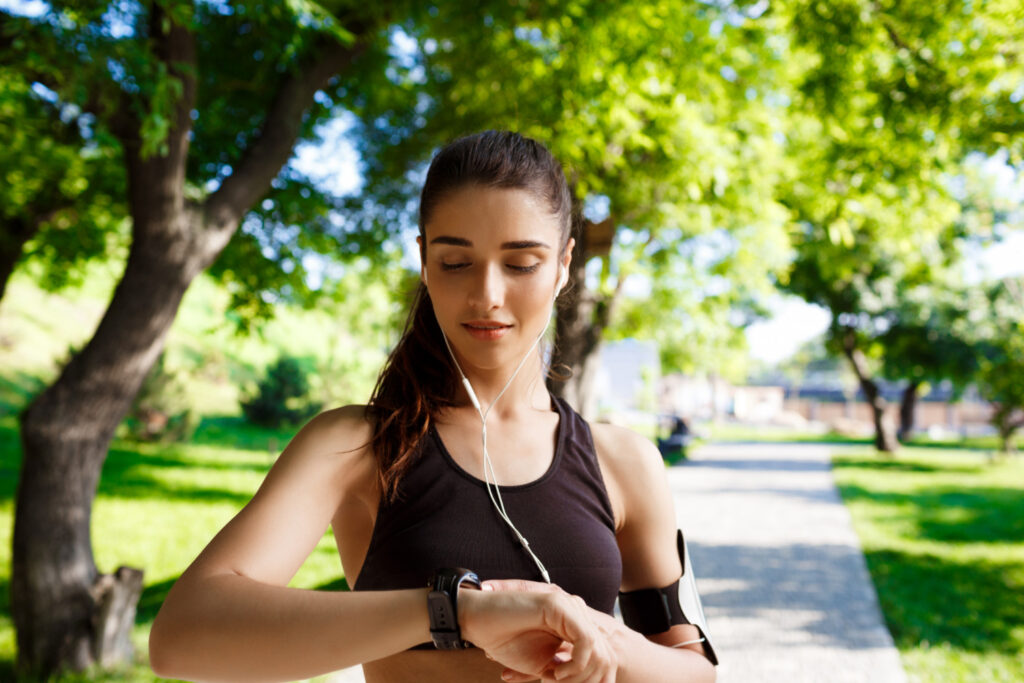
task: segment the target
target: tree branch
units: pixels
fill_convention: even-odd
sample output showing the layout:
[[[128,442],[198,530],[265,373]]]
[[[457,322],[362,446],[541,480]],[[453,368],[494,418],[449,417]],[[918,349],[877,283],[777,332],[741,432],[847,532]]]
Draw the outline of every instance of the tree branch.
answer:
[[[367,47],[366,39],[360,38],[351,46],[340,45],[335,39],[324,37],[312,64],[295,70],[283,83],[271,103],[259,137],[247,150],[217,191],[208,197],[204,205],[204,221],[207,227],[222,235],[225,242],[249,208],[262,196],[289,158],[300,133],[303,117],[317,91],[325,86],[330,78],[352,62]],[[365,36],[368,27],[361,27],[356,36]]]
[[[129,207],[135,230],[147,229],[152,219],[169,226],[163,219],[176,213],[184,202],[184,190],[190,132],[192,128],[191,112],[196,101],[196,41],[190,27],[171,22],[164,32],[165,13],[154,5],[150,21],[155,57],[167,65],[168,73],[181,81],[181,93],[174,103],[170,114],[172,123],[163,142],[167,153],[143,155],[144,142],[140,123],[135,116],[129,115],[114,122],[115,130],[124,147],[128,181],[128,193]]]

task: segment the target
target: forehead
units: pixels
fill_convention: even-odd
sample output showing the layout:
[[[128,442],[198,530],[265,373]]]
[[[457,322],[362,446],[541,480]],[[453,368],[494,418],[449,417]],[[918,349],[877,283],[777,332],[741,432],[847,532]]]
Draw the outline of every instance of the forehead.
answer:
[[[546,242],[553,248],[557,246],[560,235],[559,221],[539,199],[526,190],[515,188],[492,188],[475,186],[460,189],[438,201],[424,229],[428,244],[433,239],[443,236],[459,237],[472,241],[474,245],[487,245],[513,240],[536,240]]]

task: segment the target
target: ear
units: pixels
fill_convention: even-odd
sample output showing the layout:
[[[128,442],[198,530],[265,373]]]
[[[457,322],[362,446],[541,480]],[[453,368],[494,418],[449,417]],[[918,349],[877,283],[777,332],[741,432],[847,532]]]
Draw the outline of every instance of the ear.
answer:
[[[575,238],[570,238],[565,248],[565,254],[560,263],[561,271],[561,275],[557,289],[560,290],[568,283],[573,250],[575,245]]]
[[[422,237],[417,235],[416,241],[419,248],[419,252],[421,256],[421,279],[425,287],[428,283],[427,278],[427,271],[425,262],[423,260],[423,250]]]

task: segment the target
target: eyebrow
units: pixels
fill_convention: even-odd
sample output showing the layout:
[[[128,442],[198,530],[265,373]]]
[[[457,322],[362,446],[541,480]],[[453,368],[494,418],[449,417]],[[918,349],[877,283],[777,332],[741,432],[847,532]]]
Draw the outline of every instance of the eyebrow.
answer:
[[[501,248],[507,250],[538,248],[550,249],[549,245],[543,242],[531,240],[523,240],[519,241],[511,241],[502,243]],[[439,236],[430,241],[430,244],[444,244],[465,247],[473,247],[472,242],[464,238],[449,236]]]

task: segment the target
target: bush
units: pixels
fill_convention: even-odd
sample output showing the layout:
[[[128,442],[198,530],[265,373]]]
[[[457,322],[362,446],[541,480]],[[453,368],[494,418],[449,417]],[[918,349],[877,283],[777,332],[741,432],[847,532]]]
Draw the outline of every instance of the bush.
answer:
[[[199,418],[189,402],[185,379],[182,373],[168,371],[165,365],[165,355],[162,353],[144,382],[123,424],[122,435],[140,441],[182,442],[191,439],[199,423]]]
[[[298,423],[319,412],[322,404],[312,401],[309,396],[310,390],[307,374],[297,359],[288,357],[282,357],[268,369],[265,378],[258,383],[256,394],[249,399],[242,401],[242,409],[246,419],[255,424],[272,428]]]

